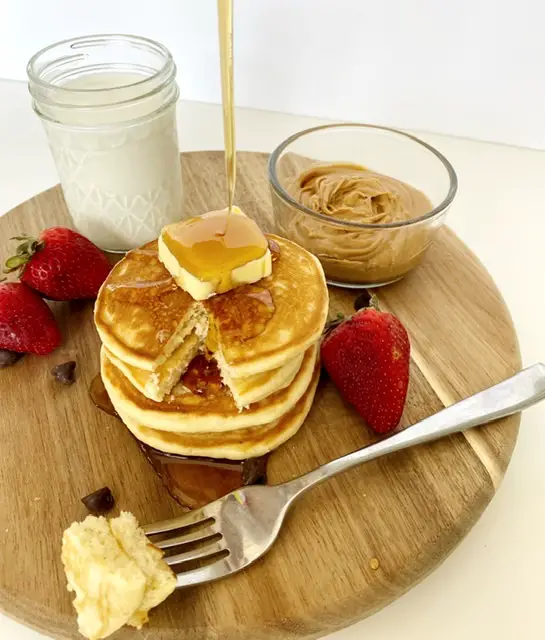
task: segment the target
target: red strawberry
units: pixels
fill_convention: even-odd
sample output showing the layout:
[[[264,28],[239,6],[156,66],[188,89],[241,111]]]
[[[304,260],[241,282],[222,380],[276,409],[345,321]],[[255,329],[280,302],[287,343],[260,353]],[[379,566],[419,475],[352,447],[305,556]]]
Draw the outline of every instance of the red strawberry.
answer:
[[[407,332],[399,320],[391,314],[378,311],[373,308],[366,308],[359,311],[350,318],[337,326],[324,338],[321,349],[322,362],[333,381],[347,401],[351,403],[374,431],[384,433],[391,431],[398,425],[403,411],[408,387],[410,346]]]
[[[21,242],[17,250],[17,254],[6,261],[6,272],[22,269],[21,280],[47,298],[55,300],[67,300],[95,298],[111,267],[104,253],[89,240],[80,234],[70,229],[61,227],[53,227],[43,231],[38,240],[23,236],[13,238]]]
[[[40,355],[45,355],[50,353],[59,346],[61,339],[60,331],[51,310],[43,299],[27,286],[18,282],[0,283],[0,348],[21,353],[32,353]]]

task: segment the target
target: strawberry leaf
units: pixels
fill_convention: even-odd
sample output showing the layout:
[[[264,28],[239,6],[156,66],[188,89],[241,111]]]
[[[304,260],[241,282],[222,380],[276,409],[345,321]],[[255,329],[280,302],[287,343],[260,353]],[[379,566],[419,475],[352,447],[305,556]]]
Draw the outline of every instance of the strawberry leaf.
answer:
[[[5,265],[4,273],[10,273],[17,270],[25,264],[26,264],[28,257],[27,255],[16,255],[11,257],[6,260]]]
[[[323,332],[323,336],[327,335],[330,331],[338,326],[343,323],[346,318],[342,312],[338,312],[335,319],[328,321],[325,326]]]
[[[32,246],[35,241],[34,241],[30,239],[25,241],[17,247],[16,252],[17,255],[29,255],[31,251]]]
[[[25,235],[12,237],[11,239],[20,242],[16,249],[16,254],[6,260],[5,265],[4,273],[10,273],[19,269],[21,272],[24,266],[37,251],[41,250],[44,246],[44,242]]]

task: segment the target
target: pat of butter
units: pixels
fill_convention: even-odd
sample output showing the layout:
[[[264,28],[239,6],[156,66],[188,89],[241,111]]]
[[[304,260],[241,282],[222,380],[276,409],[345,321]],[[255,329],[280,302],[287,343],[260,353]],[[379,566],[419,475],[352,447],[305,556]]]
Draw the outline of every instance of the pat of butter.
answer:
[[[192,273],[181,265],[179,259],[167,245],[164,239],[164,234],[170,225],[163,230],[159,237],[158,244],[158,250],[159,258],[179,286],[186,291],[196,300],[204,300],[218,293],[223,293],[240,285],[253,283],[272,274],[272,258],[270,250],[266,248],[263,255],[233,268],[227,272],[223,272],[207,277],[203,277],[196,273]],[[230,215],[247,217],[238,207],[234,207]],[[221,269],[221,263],[217,269]]]

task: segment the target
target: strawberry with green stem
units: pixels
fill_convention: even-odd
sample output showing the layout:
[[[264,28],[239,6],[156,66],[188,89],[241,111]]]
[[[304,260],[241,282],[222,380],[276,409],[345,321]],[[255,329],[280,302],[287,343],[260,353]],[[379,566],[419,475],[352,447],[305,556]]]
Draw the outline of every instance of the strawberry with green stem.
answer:
[[[376,299],[371,296],[371,306],[357,311],[354,315],[334,326],[324,338],[321,347],[322,362],[330,377],[346,400],[353,406],[375,432],[383,434],[393,430],[399,423],[406,400],[409,378],[410,348],[409,338],[406,330],[398,318],[389,313],[382,312],[376,308]]]
[[[19,242],[15,254],[6,261],[6,273],[19,271],[21,281],[48,299],[57,300],[69,300],[95,298],[111,267],[104,253],[89,240],[80,234],[70,229],[62,227],[53,227],[43,231],[38,239],[23,235],[12,238]]]

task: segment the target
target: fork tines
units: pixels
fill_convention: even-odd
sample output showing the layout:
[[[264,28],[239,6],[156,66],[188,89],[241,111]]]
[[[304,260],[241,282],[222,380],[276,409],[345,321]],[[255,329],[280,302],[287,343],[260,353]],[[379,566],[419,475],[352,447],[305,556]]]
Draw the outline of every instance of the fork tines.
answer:
[[[214,517],[209,516],[201,509],[170,520],[152,524],[144,527],[144,531],[154,545],[170,554],[165,556],[165,560],[173,569],[178,577],[178,587],[206,581],[222,576],[226,568],[222,571],[218,565],[219,575],[215,575],[214,567],[218,562],[225,558],[228,554],[224,539],[218,530]]]

